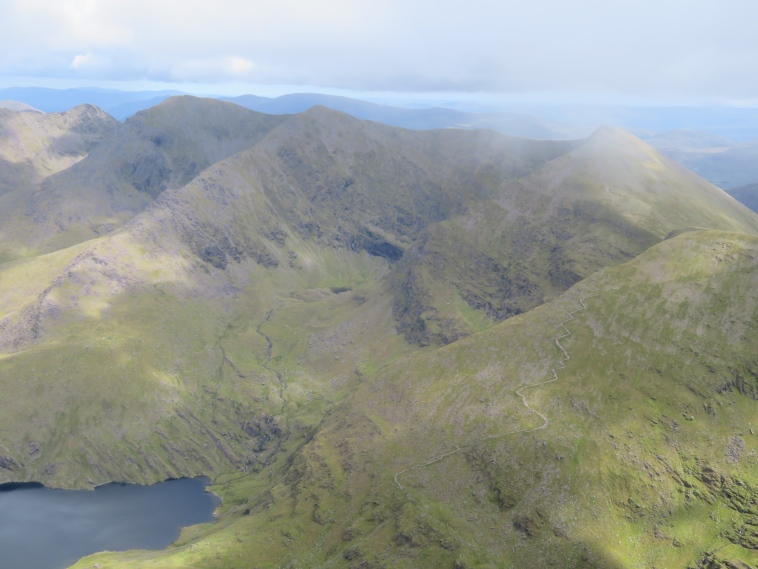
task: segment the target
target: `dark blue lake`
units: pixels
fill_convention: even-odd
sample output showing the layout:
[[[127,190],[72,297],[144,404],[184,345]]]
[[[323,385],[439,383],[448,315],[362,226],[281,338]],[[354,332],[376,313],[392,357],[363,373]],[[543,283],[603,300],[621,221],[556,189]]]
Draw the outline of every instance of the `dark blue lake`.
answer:
[[[219,503],[218,498],[206,492],[207,478],[173,480],[150,486],[113,483],[101,486],[92,491],[76,491],[24,486],[15,489],[12,485],[0,485],[0,566],[4,569],[61,569],[73,564],[82,557],[103,550],[118,551],[132,549],[162,549],[177,539],[182,527],[214,520],[212,513]]]

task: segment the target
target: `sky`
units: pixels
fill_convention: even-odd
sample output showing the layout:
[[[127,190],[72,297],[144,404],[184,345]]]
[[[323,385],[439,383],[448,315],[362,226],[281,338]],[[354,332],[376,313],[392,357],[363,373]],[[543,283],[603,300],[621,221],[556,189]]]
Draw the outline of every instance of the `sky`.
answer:
[[[758,106],[758,36],[753,28],[758,19],[758,3],[753,0],[384,0],[245,0],[0,0],[0,86],[105,87],[124,89],[171,89],[227,95],[250,93],[272,96],[286,92],[305,91],[417,100],[456,98],[485,101],[532,100],[579,102],[650,102],[674,104],[727,103]]]

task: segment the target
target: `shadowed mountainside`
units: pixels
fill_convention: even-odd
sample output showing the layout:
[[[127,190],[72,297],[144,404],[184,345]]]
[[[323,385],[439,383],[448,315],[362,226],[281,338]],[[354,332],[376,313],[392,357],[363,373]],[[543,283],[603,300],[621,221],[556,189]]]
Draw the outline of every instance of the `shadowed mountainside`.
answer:
[[[473,308],[482,309],[495,321],[528,310],[602,267],[630,259],[676,230],[689,226],[716,227],[755,234],[754,214],[712,185],[696,177],[623,130],[604,128],[568,153],[546,163],[520,179],[502,184],[498,195],[448,222],[430,227],[397,268],[403,278],[397,285],[396,307],[402,328],[412,341],[445,343],[467,333],[474,325],[449,310],[458,296]],[[442,282],[454,285],[457,294],[438,292]],[[426,299],[447,294],[446,303],[431,305]],[[447,256],[444,251],[457,251]]]
[[[13,205],[4,212],[3,228],[8,238],[4,244],[7,257],[19,256],[18,251],[32,250],[48,252],[111,232],[145,208],[165,189],[180,187],[188,182],[209,165],[253,145],[284,118],[255,113],[227,103],[190,97],[176,97],[137,115],[122,125],[116,125],[93,151],[77,164],[45,179],[15,199]]]
[[[165,552],[106,554],[80,562],[117,567],[381,566],[418,567],[538,566],[549,559],[570,567],[678,566],[702,561],[721,545],[740,544],[732,557],[749,558],[754,475],[750,473],[755,444],[745,435],[754,413],[756,214],[626,132],[607,128],[577,142],[527,141],[488,131],[410,131],[359,120],[319,106],[295,116],[270,117],[215,101],[174,98],[120,126],[74,166],[46,179],[33,195],[48,189],[52,199],[28,202],[42,212],[55,212],[64,197],[90,208],[47,235],[47,253],[0,264],[0,358],[3,391],[15,395],[0,400],[0,481],[38,480],[54,486],[86,487],[110,480],[147,482],[199,474],[214,475],[224,501],[219,524],[187,530],[177,547]],[[102,235],[71,231],[101,207],[115,211],[135,195],[142,200]]]
[[[118,123],[110,116],[93,106],[83,105],[66,112],[46,114],[35,112],[0,109],[0,243],[0,262],[35,252],[35,245],[17,232],[17,228],[26,225],[26,217],[30,214],[27,204],[27,200],[34,187],[50,176],[69,168],[87,157],[90,151],[114,130]]]
[[[7,109],[0,109],[0,190],[0,196],[23,187],[28,187],[57,172],[66,169],[85,157],[100,140],[116,127],[116,121],[95,107],[88,105],[83,105],[64,113],[48,114]]]

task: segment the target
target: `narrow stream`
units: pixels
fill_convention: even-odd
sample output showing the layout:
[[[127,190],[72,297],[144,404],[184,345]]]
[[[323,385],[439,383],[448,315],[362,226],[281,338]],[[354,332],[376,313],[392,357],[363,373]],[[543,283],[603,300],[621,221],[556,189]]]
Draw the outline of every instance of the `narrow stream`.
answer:
[[[92,491],[48,489],[40,485],[0,485],[0,566],[4,569],[62,569],[71,565],[84,556],[103,550],[120,551],[131,549],[163,549],[177,539],[183,526],[213,521],[213,511],[219,504],[218,498],[204,490],[209,480],[203,478],[172,480],[150,486],[113,483],[101,486]]]

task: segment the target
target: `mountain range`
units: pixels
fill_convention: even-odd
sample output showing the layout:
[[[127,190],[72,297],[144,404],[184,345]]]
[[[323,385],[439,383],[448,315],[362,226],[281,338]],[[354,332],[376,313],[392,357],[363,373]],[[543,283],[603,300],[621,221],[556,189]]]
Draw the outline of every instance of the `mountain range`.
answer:
[[[272,98],[253,95],[216,98],[234,103],[249,109],[274,115],[299,113],[319,105],[362,119],[410,129],[423,130],[443,128],[474,129],[488,128],[512,136],[546,140],[568,140],[586,137],[601,125],[611,125],[629,130],[671,158],[718,186],[728,190],[758,181],[758,173],[755,168],[755,142],[758,138],[758,118],[751,108],[713,107],[654,107],[529,105],[483,108],[472,105],[464,109],[442,108],[412,108],[373,103],[352,98],[314,93],[295,93]],[[181,93],[174,91],[144,91],[130,92],[101,89],[73,89],[63,90],[26,87],[0,90],[0,108],[49,112],[64,112],[80,104],[95,104],[120,121]]]
[[[667,132],[644,138],[647,142],[679,163],[715,184],[729,191],[736,188],[758,181],[758,169],[756,165],[758,157],[758,143],[752,141],[736,143],[724,138],[697,131],[684,130]]]
[[[484,129],[409,130],[361,119],[320,106],[267,115],[227,101],[174,96],[120,123],[93,105],[50,114],[0,110],[1,187],[0,360],[4,397],[0,402],[0,481],[37,481],[56,487],[91,487],[111,480],[147,483],[184,476],[209,475],[223,500],[217,523],[185,529],[176,545],[162,552],[100,553],[78,562],[78,567],[527,567],[752,567],[758,560],[756,441],[758,214],[625,130],[605,127],[577,140],[527,140]]]

